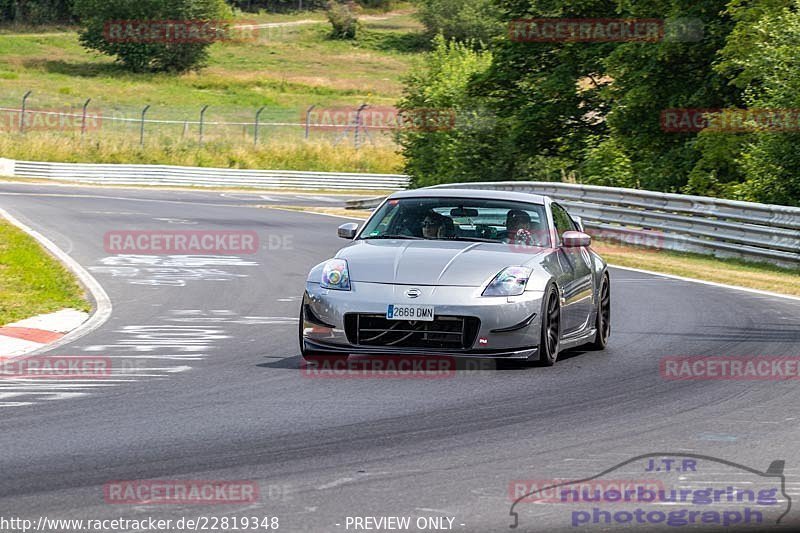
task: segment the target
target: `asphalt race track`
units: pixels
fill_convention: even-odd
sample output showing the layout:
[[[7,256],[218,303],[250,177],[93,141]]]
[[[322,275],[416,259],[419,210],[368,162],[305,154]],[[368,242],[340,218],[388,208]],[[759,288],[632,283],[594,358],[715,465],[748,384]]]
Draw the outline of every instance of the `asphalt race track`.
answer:
[[[509,531],[514,480],[584,479],[638,455],[660,452],[710,455],[764,472],[773,460],[785,460],[786,492],[794,503],[779,529],[788,531],[800,525],[800,390],[797,381],[670,381],[659,375],[659,359],[668,356],[800,356],[800,302],[612,268],[612,339],[606,352],[565,353],[555,366],[458,371],[444,379],[315,379],[302,370],[297,340],[297,317],[306,274],[311,267],[330,256],[344,243],[335,237],[341,218],[257,207],[270,204],[338,205],[343,197],[97,188],[0,183],[0,206],[57,244],[97,278],[114,304],[111,318],[99,329],[47,355],[111,357],[115,372],[104,379],[46,382],[0,379],[0,515],[4,517],[78,519],[216,517],[279,517],[281,531],[354,532],[353,517],[451,517],[454,532]],[[118,257],[104,251],[105,232],[133,229],[253,230],[261,237],[258,254],[212,258]],[[107,504],[103,486],[113,480],[251,480],[258,483],[259,495],[254,501],[234,504]],[[516,507],[521,531],[576,531],[566,506],[523,503]],[[737,474],[709,470],[696,474],[721,482]],[[586,530],[616,530],[613,525],[592,524]]]

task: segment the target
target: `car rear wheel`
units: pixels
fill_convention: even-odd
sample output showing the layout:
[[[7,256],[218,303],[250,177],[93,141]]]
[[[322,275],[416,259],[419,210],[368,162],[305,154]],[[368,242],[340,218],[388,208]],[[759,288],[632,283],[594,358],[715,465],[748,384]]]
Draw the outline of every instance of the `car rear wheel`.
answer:
[[[551,286],[544,301],[542,317],[542,327],[539,351],[539,361],[546,366],[551,366],[556,362],[560,346],[561,322],[561,315],[560,302],[558,292],[555,286]]]
[[[610,320],[611,312],[610,281],[607,274],[603,276],[599,293],[599,297],[596,321],[595,325],[596,333],[594,340],[589,344],[589,348],[593,350],[602,350],[606,348],[611,331],[611,324]]]

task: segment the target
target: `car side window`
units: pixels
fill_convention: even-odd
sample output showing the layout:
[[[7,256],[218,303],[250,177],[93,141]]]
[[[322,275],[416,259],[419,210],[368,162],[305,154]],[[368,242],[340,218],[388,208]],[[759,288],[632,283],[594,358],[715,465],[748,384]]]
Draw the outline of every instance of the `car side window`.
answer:
[[[559,245],[564,232],[569,231],[576,231],[577,227],[572,220],[565,209],[558,204],[552,202],[551,207],[554,223],[559,240]]]

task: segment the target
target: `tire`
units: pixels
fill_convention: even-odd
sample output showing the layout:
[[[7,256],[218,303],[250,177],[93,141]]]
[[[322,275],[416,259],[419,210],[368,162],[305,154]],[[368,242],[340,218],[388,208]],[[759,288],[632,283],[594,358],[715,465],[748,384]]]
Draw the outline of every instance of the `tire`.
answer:
[[[309,351],[305,349],[305,345],[303,337],[304,319],[304,304],[303,304],[300,311],[298,335],[300,350],[302,358],[308,362],[323,363],[327,362],[330,364],[340,361],[345,361],[349,358],[347,355],[329,354],[322,352]]]
[[[606,348],[611,331],[611,304],[610,281],[608,274],[604,274],[602,280],[600,289],[598,293],[599,297],[595,324],[596,334],[593,341],[587,345],[590,350],[603,350]]]
[[[561,314],[559,292],[553,284],[547,292],[543,301],[542,314],[542,328],[539,349],[539,362],[546,366],[550,366],[554,365],[558,357],[560,346],[561,324]]]

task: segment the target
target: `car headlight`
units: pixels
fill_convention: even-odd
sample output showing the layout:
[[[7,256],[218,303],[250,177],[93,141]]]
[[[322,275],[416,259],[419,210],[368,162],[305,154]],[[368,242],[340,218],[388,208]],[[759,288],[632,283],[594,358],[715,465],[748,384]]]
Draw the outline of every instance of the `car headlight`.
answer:
[[[485,296],[520,296],[525,290],[526,285],[532,273],[532,269],[525,267],[517,266],[513,266],[505,269],[498,274],[486,288],[482,295]]]
[[[327,289],[351,291],[349,272],[347,262],[342,259],[331,259],[325,263],[322,274],[321,283],[321,287]]]

